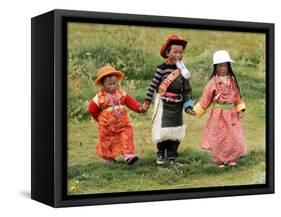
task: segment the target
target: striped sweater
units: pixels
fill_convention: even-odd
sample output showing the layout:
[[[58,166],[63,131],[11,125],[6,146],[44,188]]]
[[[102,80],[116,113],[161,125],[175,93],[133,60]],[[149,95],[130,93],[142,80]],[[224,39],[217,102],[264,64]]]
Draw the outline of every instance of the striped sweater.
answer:
[[[161,82],[173,71],[177,69],[176,65],[172,65],[164,63],[156,67],[154,76],[150,85],[148,88],[147,93],[145,99],[145,100],[149,105],[152,100],[155,90],[158,91],[158,88]]]

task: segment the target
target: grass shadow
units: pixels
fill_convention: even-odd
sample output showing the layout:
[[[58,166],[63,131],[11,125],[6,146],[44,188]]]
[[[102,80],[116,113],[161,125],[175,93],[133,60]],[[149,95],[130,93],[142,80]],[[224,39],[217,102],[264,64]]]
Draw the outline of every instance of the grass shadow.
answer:
[[[187,149],[180,153],[179,159],[183,166],[174,166],[167,163],[163,165],[159,166],[155,164],[154,159],[155,153],[149,153],[143,158],[133,165],[126,165],[123,160],[118,160],[117,162],[109,164],[99,161],[85,165],[73,165],[68,167],[68,177],[69,185],[72,186],[76,183],[80,183],[80,189],[85,192],[91,192],[95,191],[100,192],[112,192],[112,188],[115,191],[133,191],[147,189],[160,189],[165,188],[180,185],[184,185],[184,180],[195,180],[204,177],[208,177],[213,178],[221,176],[227,176],[231,174],[235,175],[250,170],[265,160],[264,152],[260,151],[252,151],[245,157],[238,159],[238,167],[231,167],[219,168],[212,163],[209,152]]]

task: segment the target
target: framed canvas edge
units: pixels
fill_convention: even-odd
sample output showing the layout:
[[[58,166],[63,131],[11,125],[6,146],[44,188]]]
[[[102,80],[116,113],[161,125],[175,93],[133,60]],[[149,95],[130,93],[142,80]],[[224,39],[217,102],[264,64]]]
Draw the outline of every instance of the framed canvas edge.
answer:
[[[235,21],[215,20],[211,20],[192,18],[182,18],[142,15],[124,14],[82,11],[62,10],[54,10],[55,22],[55,36],[54,47],[55,51],[54,58],[54,102],[54,119],[55,123],[54,128],[54,161],[55,165],[54,172],[54,207],[60,207],[109,204],[170,200],[187,199],[208,198],[215,197],[236,196],[274,193],[274,23],[262,23]],[[266,177],[267,184],[256,185],[253,189],[237,189],[237,185],[234,189],[216,189],[214,186],[207,191],[198,188],[196,192],[177,192],[161,193],[152,191],[143,195],[137,191],[135,195],[130,195],[122,196],[122,193],[117,193],[113,196],[92,198],[90,194],[83,198],[71,198],[65,194],[65,187],[66,163],[61,160],[66,158],[62,144],[65,144],[66,134],[62,129],[66,129],[66,122],[62,115],[66,108],[65,93],[66,95],[66,84],[64,81],[64,70],[66,70],[64,63],[66,56],[65,49],[66,43],[63,39],[64,30],[63,23],[69,20],[92,20],[101,19],[110,22],[116,18],[120,24],[130,22],[139,22],[140,25],[144,25],[150,22],[154,25],[158,22],[168,22],[171,26],[175,21],[180,20],[182,25],[199,23],[200,28],[215,29],[224,29],[225,26],[228,31],[246,31],[254,32],[257,30],[266,33],[267,37],[266,46],[267,57],[266,66],[266,81],[267,101],[266,114],[267,118],[266,129],[267,139],[266,166],[267,170]],[[270,125],[271,131],[268,130]]]

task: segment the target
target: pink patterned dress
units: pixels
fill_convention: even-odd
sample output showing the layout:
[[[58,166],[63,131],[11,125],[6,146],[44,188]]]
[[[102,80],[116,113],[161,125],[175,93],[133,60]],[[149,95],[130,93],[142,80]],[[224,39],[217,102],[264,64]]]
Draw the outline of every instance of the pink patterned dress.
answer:
[[[247,154],[247,148],[246,141],[241,128],[238,112],[245,109],[245,104],[240,96],[239,91],[232,76],[219,77],[217,74],[209,81],[204,90],[202,97],[194,108],[195,112],[198,117],[202,116],[210,105],[213,104],[213,107],[201,140],[201,148],[209,150],[212,152],[212,157],[215,164],[223,164],[229,162],[234,161],[238,158]]]

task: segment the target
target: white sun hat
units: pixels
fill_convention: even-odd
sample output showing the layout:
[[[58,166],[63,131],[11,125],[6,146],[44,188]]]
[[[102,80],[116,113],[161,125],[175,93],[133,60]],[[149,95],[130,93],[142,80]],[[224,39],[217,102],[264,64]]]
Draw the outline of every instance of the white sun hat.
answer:
[[[220,51],[216,51],[213,55],[213,65],[221,63],[230,62],[235,62],[235,61],[231,59],[229,53],[225,50],[218,50]]]

